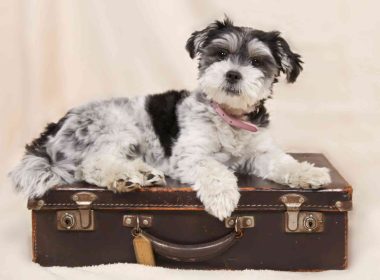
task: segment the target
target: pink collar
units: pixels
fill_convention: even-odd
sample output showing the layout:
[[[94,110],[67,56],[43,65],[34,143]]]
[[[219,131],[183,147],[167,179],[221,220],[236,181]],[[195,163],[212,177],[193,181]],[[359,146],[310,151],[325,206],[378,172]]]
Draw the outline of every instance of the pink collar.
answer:
[[[220,106],[220,105],[212,101],[211,100],[211,104],[214,109],[223,120],[227,123],[232,126],[246,130],[253,132],[257,132],[258,131],[258,127],[255,125],[249,122],[240,120],[236,118],[229,116]]]

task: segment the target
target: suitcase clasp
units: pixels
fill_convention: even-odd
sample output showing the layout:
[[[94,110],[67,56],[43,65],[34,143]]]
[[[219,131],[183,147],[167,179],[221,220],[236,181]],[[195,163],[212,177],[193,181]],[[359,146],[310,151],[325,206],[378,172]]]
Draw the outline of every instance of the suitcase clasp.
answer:
[[[71,196],[73,201],[75,201],[79,209],[75,210],[66,210],[57,212],[57,230],[76,231],[93,231],[95,227],[94,224],[94,214],[92,209],[91,211],[91,205],[93,201],[97,199],[97,197],[94,193],[88,192],[78,192]]]
[[[312,212],[300,211],[302,204],[307,200],[304,196],[297,194],[286,194],[280,197],[280,200],[284,203],[286,208],[285,219],[285,231],[289,233],[302,233],[323,232],[324,228],[324,217],[323,213],[317,212]]]

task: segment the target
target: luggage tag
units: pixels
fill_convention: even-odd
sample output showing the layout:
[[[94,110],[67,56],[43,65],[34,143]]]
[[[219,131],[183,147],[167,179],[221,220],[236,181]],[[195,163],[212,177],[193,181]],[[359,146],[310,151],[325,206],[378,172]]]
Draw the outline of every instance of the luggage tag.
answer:
[[[133,245],[136,259],[137,263],[145,265],[154,266],[155,266],[155,260],[152,245],[150,240],[145,236],[143,234],[139,226],[139,220],[137,217],[137,223],[136,227],[132,230],[132,236],[134,237],[133,241]]]

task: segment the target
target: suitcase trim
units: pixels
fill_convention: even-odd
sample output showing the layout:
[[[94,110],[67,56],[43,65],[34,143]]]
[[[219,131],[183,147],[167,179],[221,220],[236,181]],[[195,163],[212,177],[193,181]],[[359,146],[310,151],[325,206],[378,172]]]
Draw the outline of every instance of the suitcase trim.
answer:
[[[197,204],[179,203],[180,204],[164,203],[109,203],[93,202],[90,208],[96,210],[177,210],[182,210],[203,211],[204,207],[202,203]],[[330,204],[312,204],[304,203],[299,209],[303,211],[310,211],[314,210],[321,211],[325,211],[344,212],[352,210],[352,200],[332,200]],[[39,199],[41,200],[30,199],[28,202],[28,209],[37,211],[46,210],[54,210],[77,209],[78,207],[77,203],[65,202],[48,202],[45,200]],[[279,204],[262,204],[258,203],[250,204],[238,204],[236,210],[254,210],[285,211],[286,209],[285,205],[281,202],[279,197]],[[347,198],[350,199],[352,195],[346,194]],[[292,192],[284,192],[284,195],[288,194],[292,194]],[[71,196],[76,193],[70,192],[69,197]],[[193,190],[194,195],[195,197],[195,192]]]
[[[32,247],[32,260],[33,262],[37,262],[37,226],[37,219],[35,211],[32,211]]]
[[[204,211],[204,206],[200,204],[199,205],[193,204],[141,204],[119,203],[93,203],[91,209],[97,210],[161,210],[186,211],[190,210],[195,211]],[[236,211],[237,210],[257,210],[282,211],[286,210],[285,206],[281,204],[238,204]],[[299,210],[305,211],[309,211],[317,209],[318,211],[345,212],[352,210],[351,206],[346,208],[338,207],[334,205],[325,205],[305,204]],[[28,205],[28,209],[38,211],[44,210],[71,209],[77,209],[77,205],[73,203],[45,203],[42,207],[35,207],[31,204]],[[347,205],[351,205],[349,202]]]

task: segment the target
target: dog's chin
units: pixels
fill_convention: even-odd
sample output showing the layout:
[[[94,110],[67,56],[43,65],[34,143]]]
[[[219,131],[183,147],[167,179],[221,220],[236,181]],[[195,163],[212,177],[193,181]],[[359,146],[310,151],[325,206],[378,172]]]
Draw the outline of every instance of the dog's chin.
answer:
[[[232,88],[234,89],[226,88],[217,90],[215,89],[205,89],[203,90],[209,100],[211,100],[217,103],[228,113],[235,116],[240,116],[249,113],[253,111],[260,100],[258,98],[254,98],[251,94],[244,92],[240,89]]]

